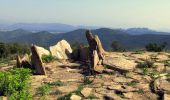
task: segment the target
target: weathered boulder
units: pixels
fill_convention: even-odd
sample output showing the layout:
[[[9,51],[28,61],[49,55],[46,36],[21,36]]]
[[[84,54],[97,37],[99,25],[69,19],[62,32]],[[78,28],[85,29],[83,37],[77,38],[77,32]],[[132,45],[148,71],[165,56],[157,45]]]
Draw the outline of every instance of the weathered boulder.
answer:
[[[160,92],[163,93],[165,92],[170,93],[170,81],[166,80],[168,79],[159,78],[155,80],[154,83],[154,90],[155,92],[160,93]]]
[[[62,40],[60,41],[55,45],[54,46],[50,46],[50,51],[52,55],[53,56],[57,58],[58,59],[69,59],[71,57],[72,49],[69,43],[65,40]]]
[[[32,45],[31,48],[32,55],[31,58],[32,67],[35,68],[36,73],[35,71],[35,73],[39,75],[46,75],[45,67],[44,67],[41,59],[37,49],[36,46]]]
[[[50,55],[50,52],[44,48],[39,46],[34,45],[37,50],[38,54],[39,54],[40,58],[44,55]]]

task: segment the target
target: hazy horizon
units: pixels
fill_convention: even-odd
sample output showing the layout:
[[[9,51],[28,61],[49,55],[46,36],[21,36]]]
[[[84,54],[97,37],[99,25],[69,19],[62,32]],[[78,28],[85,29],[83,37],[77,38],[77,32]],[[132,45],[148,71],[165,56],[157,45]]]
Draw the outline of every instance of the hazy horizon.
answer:
[[[76,0],[69,0],[71,1],[65,0],[26,0],[0,0],[0,24],[11,23],[60,23],[72,25],[98,26],[100,26],[112,28],[124,28],[141,27],[141,28],[145,27],[156,30],[165,31],[170,31],[170,22],[169,17],[170,19],[170,14],[168,10],[170,9],[170,1],[168,0],[143,0],[139,1],[135,0],[99,0],[88,0],[84,1]]]

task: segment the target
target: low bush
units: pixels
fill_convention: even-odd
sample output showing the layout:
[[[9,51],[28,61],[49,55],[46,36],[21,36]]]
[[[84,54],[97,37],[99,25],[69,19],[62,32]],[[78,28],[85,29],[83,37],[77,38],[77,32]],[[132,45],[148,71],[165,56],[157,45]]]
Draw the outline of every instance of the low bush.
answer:
[[[137,67],[140,68],[150,68],[154,67],[154,62],[150,60],[146,60],[143,62],[138,63]]]
[[[38,94],[42,95],[40,96],[45,96],[49,94],[50,90],[50,86],[47,84],[43,84],[42,86],[38,88]]]
[[[47,83],[48,85],[53,86],[63,86],[64,83],[62,81],[58,80],[56,81],[51,83]]]
[[[0,72],[0,95],[4,96],[8,96],[10,100],[31,100],[31,96],[32,97],[30,93],[29,92],[29,85],[30,85],[29,83],[31,72],[29,69],[19,68],[15,68],[17,69],[13,69],[7,72]]]
[[[51,55],[44,55],[42,56],[42,60],[44,63],[48,63],[55,60],[55,57],[50,54]]]
[[[93,83],[93,80],[91,80],[87,77],[85,76],[83,80],[83,84],[86,85]]]

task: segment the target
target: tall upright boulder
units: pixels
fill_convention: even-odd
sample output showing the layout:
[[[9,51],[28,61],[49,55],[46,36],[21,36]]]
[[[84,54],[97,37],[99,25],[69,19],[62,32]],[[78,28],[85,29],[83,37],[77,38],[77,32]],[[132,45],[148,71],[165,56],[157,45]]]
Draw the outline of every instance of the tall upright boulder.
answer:
[[[89,30],[86,31],[86,36],[89,46],[89,52],[90,66],[91,64],[90,69],[91,69],[95,71],[99,71],[97,70],[96,70],[98,66],[99,63],[100,65],[100,63],[104,58],[104,54],[105,52],[103,48],[100,40],[98,36],[96,34],[95,38]]]
[[[22,63],[21,59],[19,55],[17,55],[16,60],[16,68],[21,68],[21,63]]]
[[[52,46],[50,46],[50,51],[52,55],[53,56],[57,58],[58,59],[64,59],[62,60],[66,59],[64,60],[71,58],[72,49],[69,43],[65,40],[63,40],[59,41],[56,45]]]
[[[36,74],[41,75],[46,75],[45,67],[43,65],[41,58],[35,45],[32,45],[31,48],[31,52],[32,54],[31,59],[32,67],[35,68]]]

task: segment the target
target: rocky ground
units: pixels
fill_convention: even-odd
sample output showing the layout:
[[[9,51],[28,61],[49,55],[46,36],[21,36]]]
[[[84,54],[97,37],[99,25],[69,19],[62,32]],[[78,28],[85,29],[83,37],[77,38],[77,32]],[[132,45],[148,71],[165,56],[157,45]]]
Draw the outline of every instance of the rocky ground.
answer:
[[[56,60],[49,63],[44,63],[45,68],[48,75],[37,75],[31,76],[31,91],[33,95],[33,100],[38,100],[42,97],[37,93],[37,89],[43,85],[48,83],[51,86],[49,94],[44,97],[48,100],[54,100],[58,99],[63,100],[68,100],[67,98],[74,100],[79,100],[83,99],[89,100],[93,99],[102,100],[170,100],[170,54],[163,52],[159,53],[145,52],[125,52],[121,53],[114,52],[110,53],[107,53],[104,63],[106,63],[109,65],[104,65],[104,69],[100,69],[102,73],[97,73],[94,75],[88,75],[88,66],[80,62],[69,61],[65,60]],[[0,71],[8,70],[8,69],[15,65],[15,61],[11,61],[11,63],[7,64],[0,64]]]

